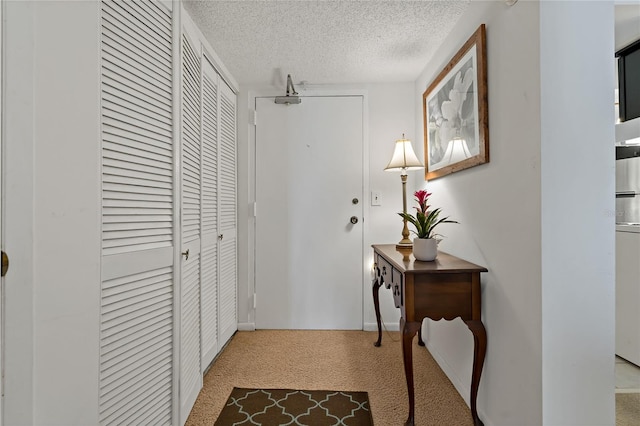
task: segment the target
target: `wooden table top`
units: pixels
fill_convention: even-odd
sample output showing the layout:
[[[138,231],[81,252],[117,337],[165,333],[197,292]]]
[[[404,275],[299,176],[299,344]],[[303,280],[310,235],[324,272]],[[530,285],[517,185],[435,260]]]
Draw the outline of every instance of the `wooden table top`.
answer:
[[[421,274],[426,273],[441,273],[464,272],[489,272],[486,268],[461,259],[445,252],[439,251],[437,257],[434,261],[417,261],[413,255],[411,249],[397,249],[395,244],[376,244],[372,246],[376,251],[384,256],[392,265],[403,273]]]

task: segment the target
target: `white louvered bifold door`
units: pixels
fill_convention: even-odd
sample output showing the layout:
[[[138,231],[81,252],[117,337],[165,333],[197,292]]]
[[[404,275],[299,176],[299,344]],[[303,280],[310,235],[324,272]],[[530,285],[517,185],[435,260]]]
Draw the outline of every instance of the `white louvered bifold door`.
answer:
[[[219,102],[219,194],[219,229],[220,237],[219,310],[219,339],[222,345],[237,331],[237,254],[236,181],[237,177],[236,166],[236,96],[233,92],[222,80],[219,89],[220,93]]]
[[[202,204],[201,177],[202,162],[201,143],[201,65],[200,43],[195,44],[185,31],[182,35],[182,120],[181,134],[182,154],[182,182],[181,186],[182,194],[181,208],[182,212],[182,251],[181,304],[180,383],[180,422],[184,424],[202,386],[201,362],[200,301],[200,286],[201,272],[200,268],[201,250],[201,208]]]
[[[218,95],[218,76],[209,61],[204,57],[202,63],[202,193],[202,236],[201,279],[201,369],[203,373],[213,360],[219,349],[218,342],[218,215]]]
[[[102,6],[101,130],[102,148],[102,273],[100,327],[99,422],[106,425],[171,424],[173,397],[173,255],[174,185],[172,63],[172,13],[166,2],[132,1],[103,1]]]

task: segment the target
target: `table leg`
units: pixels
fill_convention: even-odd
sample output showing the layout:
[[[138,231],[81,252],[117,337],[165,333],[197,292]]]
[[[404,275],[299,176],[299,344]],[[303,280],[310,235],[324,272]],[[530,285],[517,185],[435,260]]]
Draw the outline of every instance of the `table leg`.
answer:
[[[376,278],[373,282],[373,298],[376,317],[378,330],[378,338],[374,345],[374,346],[379,347],[381,346],[382,333],[381,330],[381,319],[379,303],[379,289],[383,283]]]
[[[425,347],[425,344],[422,337],[422,323],[420,327],[418,330],[418,345],[421,346]]]
[[[400,328],[402,332],[402,344],[403,358],[409,401],[409,414],[404,426],[414,426],[414,419],[415,415],[414,411],[415,405],[413,367],[412,346],[412,341],[420,326],[420,322],[406,322],[404,318],[401,317],[400,322]]]
[[[474,426],[483,426],[483,422],[479,418],[477,412],[477,407],[476,403],[479,384],[482,372],[487,343],[486,332],[483,323],[479,320],[464,321],[473,334],[474,338],[474,355],[472,377],[470,399],[471,410],[474,423]]]

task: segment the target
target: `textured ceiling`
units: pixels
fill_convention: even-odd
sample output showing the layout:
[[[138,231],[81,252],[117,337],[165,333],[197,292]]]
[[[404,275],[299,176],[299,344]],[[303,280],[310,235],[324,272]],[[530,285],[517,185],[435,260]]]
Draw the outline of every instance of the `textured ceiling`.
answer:
[[[291,74],[295,84],[336,84],[414,81],[469,4],[469,0],[455,1],[277,1],[273,0],[207,1],[186,0],[186,9],[203,32],[224,64],[241,85],[270,85],[284,88],[287,74]]]

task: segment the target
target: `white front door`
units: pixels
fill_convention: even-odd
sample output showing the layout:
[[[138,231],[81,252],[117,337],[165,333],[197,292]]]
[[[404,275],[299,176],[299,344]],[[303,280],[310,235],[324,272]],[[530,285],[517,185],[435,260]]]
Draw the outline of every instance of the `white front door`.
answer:
[[[256,294],[256,327],[286,329],[362,329],[363,237],[363,128],[364,96],[303,96],[301,105],[275,105],[273,97],[256,99],[257,122],[256,127]]]

